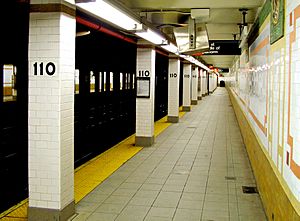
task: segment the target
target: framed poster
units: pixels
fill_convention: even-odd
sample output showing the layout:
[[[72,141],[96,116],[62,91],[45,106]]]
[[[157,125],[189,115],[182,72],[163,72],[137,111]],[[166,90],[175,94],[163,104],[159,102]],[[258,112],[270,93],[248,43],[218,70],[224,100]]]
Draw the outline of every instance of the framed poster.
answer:
[[[150,77],[138,77],[136,78],[137,82],[136,81],[137,85],[137,96],[135,97],[140,98],[150,98]]]
[[[284,0],[271,0],[271,20],[270,25],[271,23],[270,32],[270,43],[272,44],[274,43],[282,37],[283,37],[284,33]]]

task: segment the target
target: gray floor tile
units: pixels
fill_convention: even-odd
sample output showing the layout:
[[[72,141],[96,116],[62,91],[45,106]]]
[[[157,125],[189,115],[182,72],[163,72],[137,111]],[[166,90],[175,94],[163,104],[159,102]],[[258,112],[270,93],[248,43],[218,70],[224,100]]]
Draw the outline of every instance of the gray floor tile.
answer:
[[[184,209],[177,209],[173,220],[176,221],[199,221],[201,217],[201,210]]]
[[[162,191],[178,192],[182,192],[184,188],[184,185],[180,184],[182,185],[171,185],[167,184],[163,186]]]
[[[160,178],[150,177],[152,178],[148,178],[145,182],[145,183],[154,184],[161,184],[161,185],[165,183],[167,179],[168,178]]]
[[[171,208],[157,207],[151,207],[151,208],[147,216],[154,217],[159,217],[172,218],[175,212],[175,208]]]
[[[76,216],[71,217],[68,221],[86,221],[87,219],[91,214],[92,213],[84,212],[76,212],[78,213],[74,215]]]
[[[119,188],[128,189],[132,189],[136,190],[140,188],[142,184],[140,183],[133,183],[126,182],[122,183],[119,187]]]
[[[134,197],[129,201],[128,205],[134,205],[147,206],[151,206],[153,203],[155,199],[155,197],[150,197],[152,198],[146,197]]]
[[[198,175],[199,176],[194,175],[190,175],[190,176],[186,184],[186,186],[198,186],[196,185],[206,187],[207,185],[207,178],[206,176]]]
[[[204,201],[204,210],[216,210],[216,209],[220,212],[222,212],[227,213],[229,209],[229,205],[228,202],[214,202]]]
[[[145,216],[147,217],[143,220],[146,221],[171,221],[174,220],[170,217],[160,217],[154,216],[156,217],[149,216]]]
[[[119,221],[138,221],[143,220],[150,208],[150,206],[146,207],[148,206],[127,205],[118,216],[116,220]]]
[[[104,202],[105,203],[113,204],[117,204],[126,205],[129,201],[132,198],[128,196],[126,196],[112,195],[108,197]]]
[[[103,195],[109,195],[115,191],[116,189],[116,187],[111,186],[109,187],[103,186],[100,184],[95,190],[94,189],[92,193],[93,193],[94,196],[94,192],[95,193]]]
[[[178,208],[185,209],[189,209],[202,210],[203,206],[203,201],[199,201],[185,200],[181,199],[179,202]]]
[[[121,212],[125,205],[119,204],[108,204],[104,203],[100,205],[95,211],[97,213],[106,213],[119,214]]]
[[[137,183],[141,184],[144,183],[147,178],[147,176],[145,177],[135,176],[133,175],[129,177],[126,179],[126,182]]]
[[[131,197],[138,191],[135,189],[130,189],[120,188],[116,190],[111,194],[114,196],[124,196]]]
[[[182,197],[181,195],[181,200],[196,201],[204,201],[205,193],[195,193],[183,192]]]
[[[228,203],[229,201],[229,195],[223,194],[207,193],[205,197],[205,201],[208,202],[223,202]]]
[[[114,221],[117,216],[116,214],[99,213],[98,213],[94,213],[92,214],[85,220],[90,221]]]
[[[266,214],[250,214],[248,215],[240,215],[239,217],[239,221],[251,221],[256,220],[263,221],[267,221],[267,219],[265,215]]]
[[[206,193],[209,194],[221,194],[225,195],[229,194],[229,190],[228,190],[226,186],[226,188],[222,187],[207,187],[206,189]]]
[[[162,189],[163,185],[161,184],[160,184],[145,183],[141,186],[140,190],[149,190],[160,191]]]
[[[182,179],[184,180],[178,179],[168,178],[164,185],[173,185],[184,186],[186,183],[187,182],[186,179]]]
[[[168,207],[173,208],[177,207],[177,205],[181,195],[181,192],[160,192],[153,205],[156,207]]]
[[[156,198],[159,193],[159,191],[157,190],[140,190],[136,192],[135,196],[138,197],[152,198]]]
[[[150,210],[150,206],[133,205],[128,205],[123,209],[121,214],[126,214],[130,215],[131,214],[146,215],[149,210]]]
[[[225,221],[230,220],[229,216],[229,212],[220,211],[219,208],[215,208],[211,210],[206,210],[204,209],[202,213],[202,220],[220,220]]]
[[[206,186],[201,185],[197,184],[187,184],[184,189],[184,192],[188,192],[199,193],[205,193],[206,191]]]
[[[81,203],[76,205],[76,212],[93,212],[99,205],[99,203],[91,202],[81,202]]]

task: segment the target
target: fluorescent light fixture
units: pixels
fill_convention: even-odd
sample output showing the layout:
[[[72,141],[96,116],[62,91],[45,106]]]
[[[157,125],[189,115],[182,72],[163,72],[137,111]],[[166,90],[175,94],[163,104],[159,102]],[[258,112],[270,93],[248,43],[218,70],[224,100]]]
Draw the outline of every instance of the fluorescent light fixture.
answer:
[[[154,44],[158,45],[165,44],[166,40],[166,39],[157,33],[148,28],[144,31],[139,32],[141,31],[139,31],[135,33],[135,34],[144,39]]]
[[[90,34],[90,31],[80,31],[82,32],[77,32],[76,34],[76,38],[77,37],[88,35]]]
[[[170,52],[178,55],[179,54],[179,50],[178,47],[177,47],[172,43],[171,43],[167,45],[162,45],[161,47]]]
[[[80,8],[93,14],[113,24],[127,30],[136,30],[141,28],[142,24],[138,21],[132,18],[113,5],[102,0],[96,0],[92,2],[87,2],[77,3],[76,5]]]
[[[184,55],[182,54],[179,56],[186,60],[202,68],[203,69],[208,70],[206,71],[211,72],[211,70],[205,65],[198,60],[194,58],[195,57],[188,55]]]

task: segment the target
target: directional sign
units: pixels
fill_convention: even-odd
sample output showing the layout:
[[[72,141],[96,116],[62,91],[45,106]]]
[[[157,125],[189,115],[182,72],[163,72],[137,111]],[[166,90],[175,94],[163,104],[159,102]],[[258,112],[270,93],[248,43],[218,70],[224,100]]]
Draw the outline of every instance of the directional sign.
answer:
[[[205,55],[241,55],[241,51],[239,47],[239,42],[236,40],[210,40],[209,43],[210,47],[209,48],[210,50],[206,52],[203,52],[200,54]]]

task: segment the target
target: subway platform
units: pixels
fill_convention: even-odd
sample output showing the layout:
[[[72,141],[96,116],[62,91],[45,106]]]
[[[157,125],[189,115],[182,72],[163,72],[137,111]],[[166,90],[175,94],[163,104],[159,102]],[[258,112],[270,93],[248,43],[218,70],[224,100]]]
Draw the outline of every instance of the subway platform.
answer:
[[[144,148],[124,164],[81,200],[76,205],[76,215],[69,219],[75,221],[87,220],[108,221],[112,220],[123,221],[160,221],[164,220],[189,221],[199,220],[208,221],[224,221],[228,220],[235,221],[267,221],[259,194],[255,190],[256,183],[239,128],[226,88],[218,88],[214,93],[204,98],[180,119],[179,123],[172,124],[157,137],[155,143],[152,147]]]

